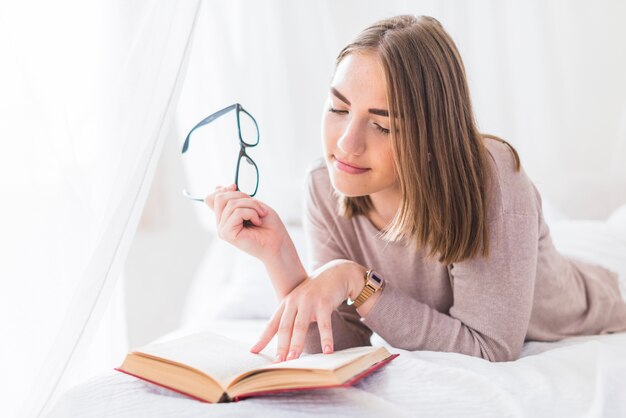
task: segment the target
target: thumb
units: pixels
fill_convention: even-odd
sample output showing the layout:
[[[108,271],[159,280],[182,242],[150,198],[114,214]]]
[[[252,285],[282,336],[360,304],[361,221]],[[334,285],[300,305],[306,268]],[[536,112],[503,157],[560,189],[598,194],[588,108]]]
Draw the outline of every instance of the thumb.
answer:
[[[210,194],[205,197],[204,202],[211,210],[214,210],[214,202],[216,193],[220,190],[218,189],[216,189],[216,191]]]

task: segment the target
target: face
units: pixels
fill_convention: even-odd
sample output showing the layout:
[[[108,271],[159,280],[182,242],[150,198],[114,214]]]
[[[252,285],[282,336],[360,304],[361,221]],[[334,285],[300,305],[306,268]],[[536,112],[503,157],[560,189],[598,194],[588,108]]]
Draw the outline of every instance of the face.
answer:
[[[377,57],[372,53],[352,53],[343,59],[338,66],[332,81],[322,120],[322,133],[325,158],[333,187],[343,194],[351,197],[395,192],[399,189],[395,172],[392,152],[385,77],[382,65]]]

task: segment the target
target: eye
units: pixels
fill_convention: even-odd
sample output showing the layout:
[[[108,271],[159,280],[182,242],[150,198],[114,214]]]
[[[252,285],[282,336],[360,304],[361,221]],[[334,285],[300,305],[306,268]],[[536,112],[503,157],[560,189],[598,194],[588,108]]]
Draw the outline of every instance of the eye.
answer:
[[[337,114],[346,114],[349,112],[345,110],[341,110],[330,107],[328,110],[329,112]]]
[[[390,130],[382,127],[379,125],[375,123],[374,125],[378,131],[385,135],[388,135],[390,132]]]

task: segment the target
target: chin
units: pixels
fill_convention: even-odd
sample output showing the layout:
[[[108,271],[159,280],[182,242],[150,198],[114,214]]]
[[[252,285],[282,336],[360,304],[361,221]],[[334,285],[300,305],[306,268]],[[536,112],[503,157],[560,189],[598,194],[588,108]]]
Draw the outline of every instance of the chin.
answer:
[[[330,171],[330,180],[334,190],[340,193],[345,196],[352,197],[365,196],[371,194],[370,190],[362,184],[359,184],[353,180],[346,179],[341,173]]]
[[[365,196],[372,193],[371,187],[367,187],[371,182],[370,173],[367,173],[356,175],[346,173],[337,169],[334,164],[334,159],[332,155],[326,157],[326,164],[333,189],[345,196],[352,197]]]

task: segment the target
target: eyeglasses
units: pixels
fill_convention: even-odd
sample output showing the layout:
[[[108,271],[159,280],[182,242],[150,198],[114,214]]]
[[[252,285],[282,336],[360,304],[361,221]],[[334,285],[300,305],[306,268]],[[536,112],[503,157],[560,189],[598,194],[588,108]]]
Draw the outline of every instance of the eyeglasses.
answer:
[[[259,171],[255,162],[250,158],[246,152],[246,148],[258,145],[260,139],[258,125],[253,116],[242,107],[239,103],[235,103],[210,115],[195,125],[187,135],[182,150],[183,155],[188,150],[191,134],[197,129],[212,122],[218,118],[233,110],[236,110],[238,134],[240,146],[239,155],[237,161],[235,177],[235,184],[239,190],[252,197],[257,193],[259,182]],[[204,198],[192,195],[185,189],[183,189],[183,195],[192,200],[204,202]]]

